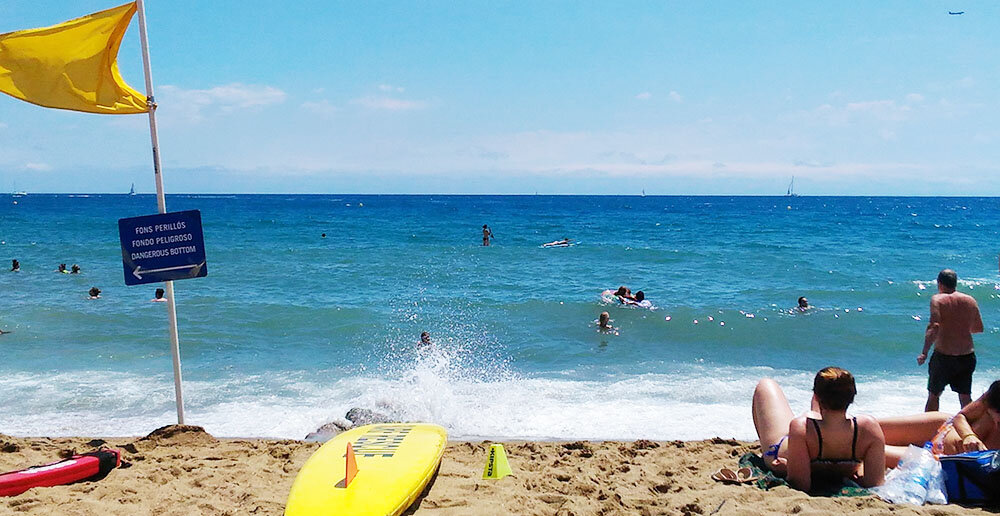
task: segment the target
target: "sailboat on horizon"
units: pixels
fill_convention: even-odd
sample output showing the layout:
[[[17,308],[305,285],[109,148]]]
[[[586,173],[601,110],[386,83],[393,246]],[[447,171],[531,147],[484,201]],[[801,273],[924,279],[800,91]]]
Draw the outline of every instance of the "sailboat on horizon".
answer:
[[[791,181],[788,186],[786,193],[787,198],[788,197],[798,197],[799,195],[795,193],[794,192],[794,176],[792,176]]]
[[[134,183],[132,183],[130,189],[129,196],[134,196],[136,195],[134,187]]]

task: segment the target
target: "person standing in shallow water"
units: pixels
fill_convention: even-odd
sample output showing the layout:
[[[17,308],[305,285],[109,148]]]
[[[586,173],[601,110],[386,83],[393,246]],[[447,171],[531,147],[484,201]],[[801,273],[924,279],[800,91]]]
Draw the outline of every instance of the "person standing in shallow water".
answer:
[[[937,277],[938,292],[930,300],[930,318],[925,334],[925,342],[921,353],[917,357],[917,364],[922,366],[932,345],[935,349],[928,363],[928,397],[924,411],[938,411],[940,396],[947,385],[956,393],[963,408],[971,402],[972,377],[976,364],[972,334],[983,332],[984,328],[977,302],[973,297],[957,291],[957,274],[952,270],[944,268]]]
[[[485,223],[482,228],[483,240],[482,246],[491,246],[491,239],[494,238],[493,234],[491,230]]]

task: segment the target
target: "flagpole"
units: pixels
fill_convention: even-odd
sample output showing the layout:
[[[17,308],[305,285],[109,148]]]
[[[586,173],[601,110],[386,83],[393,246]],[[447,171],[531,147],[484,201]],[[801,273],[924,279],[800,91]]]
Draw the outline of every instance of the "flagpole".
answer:
[[[148,110],[154,167],[154,173],[157,196],[158,210],[161,214],[166,213],[166,206],[161,169],[155,113],[156,109],[154,98],[146,26],[144,4],[143,0],[136,0],[146,88],[146,94],[150,109]],[[173,281],[166,281],[165,285],[170,338],[171,342],[174,374],[176,403],[178,424],[184,424],[184,413],[180,356]]]

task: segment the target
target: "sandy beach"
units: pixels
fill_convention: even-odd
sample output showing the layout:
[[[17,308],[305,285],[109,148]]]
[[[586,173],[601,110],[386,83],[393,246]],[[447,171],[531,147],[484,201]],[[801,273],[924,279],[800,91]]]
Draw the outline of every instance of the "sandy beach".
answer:
[[[838,498],[813,497],[781,486],[767,492],[748,485],[722,485],[709,478],[720,467],[734,467],[740,454],[757,449],[755,443],[716,438],[702,441],[568,442],[504,442],[514,474],[501,480],[481,480],[488,442],[449,442],[437,478],[407,514],[471,515],[485,514],[578,515],[637,514],[646,515],[859,514],[925,514],[929,515],[988,514],[983,510],[952,505],[919,507],[891,505],[872,497]],[[297,471],[319,444],[297,440],[217,439],[197,427],[164,427],[143,438],[17,438],[0,435],[0,470],[7,471],[58,460],[62,450],[89,451],[98,446],[121,448],[129,465],[114,471],[102,480],[48,488],[36,488],[17,496],[0,499],[0,514],[117,515],[280,515]]]

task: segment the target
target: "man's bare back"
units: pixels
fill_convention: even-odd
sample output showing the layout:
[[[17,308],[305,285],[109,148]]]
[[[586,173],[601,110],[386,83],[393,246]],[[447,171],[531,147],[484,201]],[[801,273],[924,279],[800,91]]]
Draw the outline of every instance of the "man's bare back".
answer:
[[[968,354],[974,352],[972,333],[983,333],[983,325],[977,302],[972,296],[956,291],[948,293],[939,293],[932,296],[930,309],[931,315],[927,330],[928,336],[934,336],[934,350],[938,353],[955,356]]]
[[[976,365],[972,333],[982,333],[983,325],[977,302],[970,296],[956,291],[958,281],[957,274],[952,269],[943,269],[938,276],[938,293],[932,297],[930,305],[930,318],[926,331],[922,352],[917,357],[917,364],[922,365],[927,361],[929,349],[934,346],[934,352],[928,363],[928,398],[924,411],[938,411],[939,398],[945,387],[950,385],[953,391],[957,393],[962,407],[967,406],[971,401],[972,378]]]

